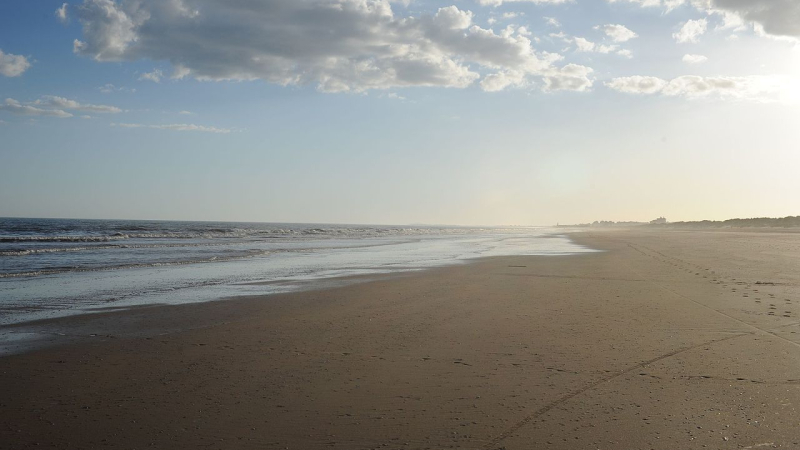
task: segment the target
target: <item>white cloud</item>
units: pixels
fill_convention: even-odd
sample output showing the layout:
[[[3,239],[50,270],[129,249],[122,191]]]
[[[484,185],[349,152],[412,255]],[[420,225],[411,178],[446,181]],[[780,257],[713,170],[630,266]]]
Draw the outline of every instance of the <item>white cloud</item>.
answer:
[[[444,8],[440,8],[436,15],[434,16],[434,20],[441,28],[449,30],[463,30],[469,28],[472,23],[474,15],[471,11],[467,11],[461,10],[454,6]]]
[[[96,113],[119,113],[123,111],[117,107],[106,105],[82,104],[76,101],[56,96],[43,96],[42,98],[32,103],[34,105],[57,109],[78,111]]]
[[[55,14],[58,19],[61,23],[68,23],[69,21],[68,10],[67,12],[68,5],[67,3],[63,3],[55,12]]]
[[[482,73],[522,72],[526,82],[531,78],[543,79],[554,70],[553,59],[534,49],[525,29],[507,29],[500,33],[474,25],[474,13],[449,6],[432,15],[396,17],[389,0],[275,0],[267,2],[224,2],[217,0],[85,0],[75,10],[83,26],[83,36],[74,45],[74,52],[101,61],[140,60],[169,61],[173,67],[173,78],[193,77],[202,80],[261,80],[282,85],[313,85],[325,92],[356,92],[414,86],[467,87],[479,80]],[[565,3],[565,0],[540,0],[533,3]]]
[[[123,87],[118,87],[113,84],[109,83],[98,88],[99,91],[105,94],[116,92],[127,92],[132,93],[136,92],[136,89]]]
[[[548,25],[554,27],[559,28],[563,25],[555,18],[551,17],[545,17],[543,18]]]
[[[595,27],[597,29],[602,31],[610,38],[615,42],[621,43],[622,42],[626,42],[639,36],[634,32],[623,25],[617,24],[608,24],[604,25]]]
[[[92,113],[118,113],[123,111],[115,106],[88,104],[83,104],[76,101],[56,96],[43,96],[37,101],[22,103],[14,99],[7,98],[4,104],[0,104],[0,109],[18,115],[41,116],[45,116],[65,118],[74,116],[69,111]]]
[[[30,67],[30,63],[25,56],[15,55],[8,53],[4,53],[0,48],[0,74],[1,74],[7,77],[16,77],[21,75]]]
[[[708,14],[715,14],[721,17],[722,23],[716,26],[714,30],[731,30],[734,32],[743,31],[747,29],[745,20],[737,14],[732,12],[719,10],[708,10]]]
[[[689,20],[683,25],[679,31],[673,34],[673,36],[678,43],[696,43],[701,35],[702,35],[707,31],[708,23],[707,19],[703,18],[704,19]]]
[[[610,81],[605,83],[605,85],[620,92],[635,94],[651,94],[659,92],[666,86],[667,82],[659,78],[644,76],[633,76],[627,77],[615,78]]]
[[[633,54],[630,50],[626,49],[622,49],[618,51],[617,50],[617,54],[624,57],[629,59],[632,58],[633,58]]]
[[[642,7],[660,7],[664,9],[667,14],[676,8],[690,1],[693,2],[704,1],[706,0],[606,0],[610,3],[627,3],[636,4]]]
[[[486,6],[499,6],[505,3],[522,3],[522,2],[538,4],[556,4],[573,3],[575,0],[478,0],[478,4]]]
[[[586,39],[581,37],[576,37],[572,39],[576,46],[576,50],[579,52],[593,52],[605,54],[611,53],[619,49],[617,45],[611,45],[597,44]]]
[[[627,49],[620,49],[620,45],[613,44],[609,45],[592,42],[585,38],[581,37],[571,37],[562,32],[557,33],[550,33],[550,38],[560,39],[567,43],[575,44],[575,51],[586,53],[593,53],[608,54],[615,53],[620,56],[631,59],[633,55],[631,51]]]
[[[637,4],[644,7],[652,7],[661,6],[661,0],[606,0],[610,3],[628,3]]]
[[[702,97],[714,95],[740,97],[750,90],[751,79],[746,77],[711,77],[689,76],[682,76],[672,80],[663,88],[662,94],[670,96]]]
[[[139,78],[139,80],[144,80],[151,81],[157,83],[159,83],[163,77],[163,73],[160,69],[156,69],[151,72],[149,72],[142,74]]]
[[[179,80],[184,78],[190,75],[191,71],[191,70],[186,67],[179,64],[173,68],[173,72],[171,76],[172,79],[176,79]]]
[[[227,134],[233,131],[231,129],[206,126],[191,124],[175,124],[153,125],[149,125],[134,123],[113,123],[110,125],[125,128],[145,128],[165,130],[176,131],[189,131],[204,132],[222,134]]]
[[[56,109],[48,109],[40,108],[27,104],[23,104],[16,100],[15,99],[7,98],[3,104],[0,104],[0,111],[6,111],[15,115],[34,116],[45,116],[63,118],[72,117],[72,114],[62,110]]]
[[[593,83],[591,76],[593,69],[585,66],[574,64],[568,64],[562,68],[555,70],[549,75],[545,77],[545,86],[547,91],[554,91],[569,90],[582,92],[588,90],[592,87]]]
[[[667,13],[668,13],[677,8],[681,6],[687,2],[687,0],[664,0],[663,3]],[[699,1],[697,0],[690,0],[693,1]],[[699,0],[702,1],[704,0]]]
[[[784,95],[797,85],[796,81],[784,77],[770,76],[724,77],[681,76],[669,81],[654,77],[633,76],[613,79],[605,84],[609,88],[622,92],[632,94],[654,94],[659,93],[665,96],[680,97],[693,99],[704,98],[712,98],[766,102],[790,100]]]
[[[510,86],[520,86],[524,84],[525,80],[525,74],[517,71],[504,71],[488,75],[482,79],[480,83],[482,90],[489,92],[494,92],[501,91]]]
[[[596,44],[584,38],[580,37],[573,38],[576,45],[576,50],[580,52],[592,52],[595,50]]]
[[[693,64],[699,64],[707,61],[708,59],[707,57],[703,55],[687,54],[683,56],[682,61],[686,63]]]
[[[149,19],[148,11],[131,8],[126,12],[124,8],[112,0],[85,0],[83,4],[78,7],[78,14],[83,26],[83,32],[86,42],[75,39],[73,43],[73,51],[78,54],[91,55],[95,60],[102,61],[121,60],[130,46],[138,40],[136,29]]]

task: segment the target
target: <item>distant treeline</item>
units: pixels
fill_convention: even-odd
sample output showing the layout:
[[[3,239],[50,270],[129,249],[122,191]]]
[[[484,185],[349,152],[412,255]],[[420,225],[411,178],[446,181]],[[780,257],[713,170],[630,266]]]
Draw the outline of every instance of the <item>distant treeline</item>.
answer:
[[[674,222],[666,224],[652,224],[647,226],[654,227],[713,227],[718,228],[722,227],[743,228],[767,227],[786,228],[800,227],[800,216],[790,216],[782,218],[759,218],[737,219],[731,219],[723,221],[712,221],[706,220],[700,221]]]
[[[672,222],[658,223],[659,220],[666,220],[662,218],[654,220],[649,223],[639,222],[629,222],[597,221],[590,223],[567,225],[559,224],[558,227],[577,227],[581,228],[598,227],[627,227],[640,226],[670,228],[677,227],[734,228],[800,228],[800,216],[791,216],[782,218],[759,218],[737,219],[730,219],[722,221],[712,221],[708,220],[698,221]]]

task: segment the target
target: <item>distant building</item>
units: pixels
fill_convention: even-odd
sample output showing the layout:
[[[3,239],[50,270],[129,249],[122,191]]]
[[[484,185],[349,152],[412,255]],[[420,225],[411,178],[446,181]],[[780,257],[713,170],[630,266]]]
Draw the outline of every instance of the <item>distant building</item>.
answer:
[[[664,224],[668,223],[666,218],[662,217],[657,218],[657,219],[650,221],[650,224]]]

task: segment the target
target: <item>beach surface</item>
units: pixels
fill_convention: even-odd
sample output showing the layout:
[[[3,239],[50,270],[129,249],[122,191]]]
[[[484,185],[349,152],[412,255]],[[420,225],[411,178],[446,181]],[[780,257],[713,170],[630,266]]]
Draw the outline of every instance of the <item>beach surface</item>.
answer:
[[[486,258],[467,264],[310,291],[189,305],[154,307],[59,319],[65,344],[0,359],[0,448],[325,449],[702,449],[800,448],[800,233],[752,231],[656,231],[640,230],[587,231],[571,235],[575,241],[604,252],[567,256],[523,256]]]

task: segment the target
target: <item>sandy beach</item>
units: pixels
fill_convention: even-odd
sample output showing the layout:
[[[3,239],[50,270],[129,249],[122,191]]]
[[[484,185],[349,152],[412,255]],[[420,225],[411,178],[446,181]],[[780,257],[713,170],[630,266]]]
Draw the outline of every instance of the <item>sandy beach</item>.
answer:
[[[312,291],[190,305],[151,308],[61,319],[61,326],[76,338],[66,344],[0,359],[0,448],[325,449],[689,449],[800,448],[800,233],[753,231],[667,231],[625,230],[576,233],[573,240],[604,252],[570,256],[488,258],[467,264]]]

